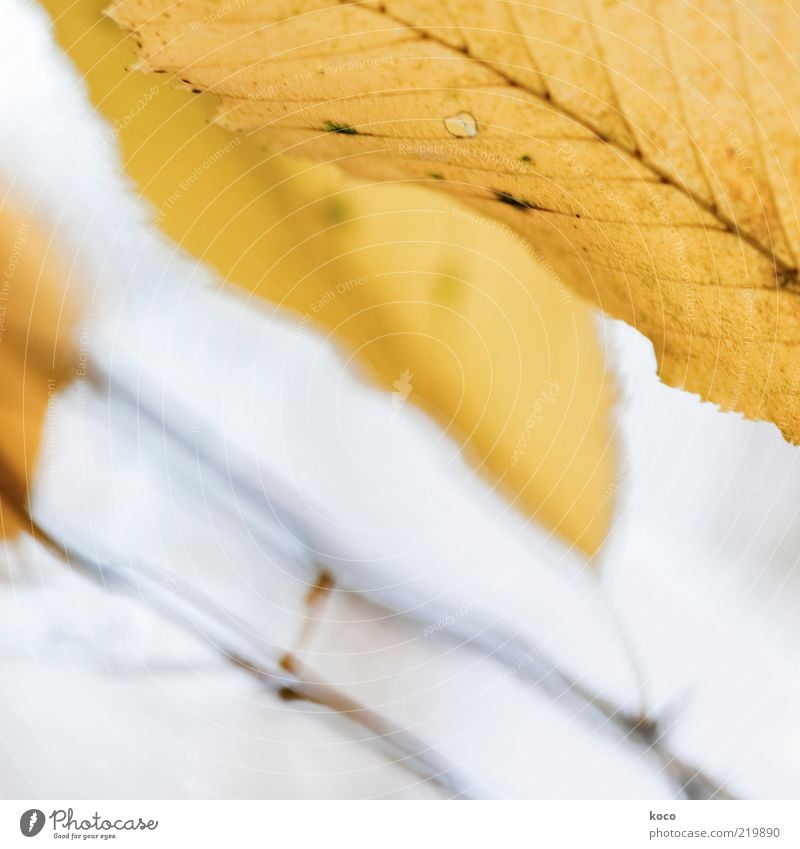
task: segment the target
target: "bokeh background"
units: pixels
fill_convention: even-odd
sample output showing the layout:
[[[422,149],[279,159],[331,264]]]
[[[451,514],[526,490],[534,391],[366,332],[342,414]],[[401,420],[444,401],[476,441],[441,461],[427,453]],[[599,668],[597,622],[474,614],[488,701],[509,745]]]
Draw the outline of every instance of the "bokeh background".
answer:
[[[601,318],[578,300],[508,231],[417,185],[367,186],[214,126],[211,95],[194,95],[173,78],[133,72],[134,46],[93,0],[63,3],[7,0],[0,11],[0,263],[1,548],[0,557],[0,795],[12,798],[392,797],[651,798],[725,794],[746,798],[794,798],[800,787],[797,453],[770,424],[752,424],[658,383],[651,346],[630,327]]]

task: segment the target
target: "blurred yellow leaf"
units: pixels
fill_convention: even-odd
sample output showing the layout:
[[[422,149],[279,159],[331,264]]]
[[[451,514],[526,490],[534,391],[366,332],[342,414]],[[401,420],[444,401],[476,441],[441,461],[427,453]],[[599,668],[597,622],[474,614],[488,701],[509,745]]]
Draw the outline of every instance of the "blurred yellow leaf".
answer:
[[[192,93],[174,77],[125,73],[137,60],[134,42],[100,13],[100,0],[78,0],[65,6],[56,0],[42,0],[54,19],[58,40],[85,76],[95,103],[109,121],[121,146],[126,170],[157,209],[158,223],[177,243],[215,267],[224,278],[295,312],[342,341],[392,394],[392,404],[416,402],[465,444],[483,474],[503,486],[517,507],[591,553],[600,545],[610,524],[615,461],[609,417],[612,396],[589,310],[571,299],[552,273],[535,261],[519,238],[503,227],[489,223],[442,196],[419,189],[353,184],[335,169],[280,157],[260,134],[233,135],[212,121],[220,104],[214,95]],[[230,22],[237,14],[252,29],[264,4],[222,3],[160,5],[167,21],[172,16],[202,43],[220,27],[239,34],[243,25]],[[442,176],[436,162],[427,168],[427,181],[437,184]],[[274,94],[279,99],[290,97],[291,85],[281,84]],[[338,138],[346,138],[346,126],[330,130]]]
[[[71,337],[76,312],[66,295],[64,271],[36,222],[30,216],[17,213],[5,205],[0,211],[0,376],[0,432],[3,436],[0,451],[0,537],[14,536],[24,524],[22,517],[28,508],[28,498],[44,436],[44,427],[50,401],[73,376],[74,355]]]

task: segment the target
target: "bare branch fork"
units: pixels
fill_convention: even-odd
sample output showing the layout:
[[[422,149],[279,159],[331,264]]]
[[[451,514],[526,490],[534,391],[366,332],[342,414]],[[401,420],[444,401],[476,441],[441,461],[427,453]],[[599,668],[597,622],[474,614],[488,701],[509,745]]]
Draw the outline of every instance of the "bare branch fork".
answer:
[[[551,699],[565,705],[580,720],[593,722],[599,730],[655,756],[675,783],[677,793],[691,799],[731,799],[727,791],[704,772],[671,752],[665,740],[667,730],[661,721],[651,716],[644,705],[639,713],[631,714],[584,687],[580,682],[570,677],[541,649],[497,628],[469,631],[456,625],[442,631],[446,638],[461,645],[467,644],[487,654],[510,669],[514,669],[522,652],[535,660],[516,671],[517,676],[544,691]],[[264,517],[270,516],[302,545],[304,557],[299,558],[293,551],[290,562],[299,567],[307,580],[312,581],[322,568],[315,557],[321,547],[315,539],[315,532],[280,481],[260,469],[259,477],[266,482],[268,492],[237,473],[237,469],[248,468],[240,463],[221,464],[218,459],[196,442],[188,441],[182,431],[136,398],[125,385],[112,375],[93,370],[91,379],[98,390],[102,388],[170,440],[171,444],[221,480],[231,481],[242,498],[236,509],[253,518],[252,527],[257,532],[266,533]],[[230,511],[231,506],[212,486],[208,491],[221,510]],[[269,532],[263,542],[274,548],[274,534]],[[358,592],[358,587],[348,584],[346,577],[342,583],[347,589]],[[636,667],[630,646],[626,641],[632,664]],[[183,420],[189,420],[189,415],[181,414]],[[637,667],[637,681],[642,679]]]

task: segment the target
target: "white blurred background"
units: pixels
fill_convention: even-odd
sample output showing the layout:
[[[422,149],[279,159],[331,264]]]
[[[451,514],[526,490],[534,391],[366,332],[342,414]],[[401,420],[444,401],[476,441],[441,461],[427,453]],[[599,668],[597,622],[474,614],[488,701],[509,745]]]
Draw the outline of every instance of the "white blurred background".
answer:
[[[630,328],[597,318],[610,367],[619,377],[620,470],[614,531],[595,569],[551,534],[510,509],[423,413],[370,386],[333,345],[300,322],[223,287],[214,274],[153,233],[152,212],[134,196],[80,79],[53,43],[46,14],[27,0],[5,0],[0,18],[0,168],[14,198],[40,217],[75,255],[74,271],[95,284],[79,343],[95,372],[52,399],[33,494],[34,518],[100,570],[86,576],[27,537],[5,542],[0,552],[0,796],[22,798],[386,797],[665,798],[696,792],[685,783],[697,769],[712,787],[742,798],[794,798],[800,791],[800,581],[798,577],[798,454],[771,425],[749,423],[658,383],[650,344]],[[292,676],[369,708],[351,715],[293,697],[224,656],[236,647],[269,670],[290,653]],[[658,742],[630,729],[640,711],[657,724]],[[391,747],[367,718],[403,732]],[[335,586],[308,593],[322,576]]]

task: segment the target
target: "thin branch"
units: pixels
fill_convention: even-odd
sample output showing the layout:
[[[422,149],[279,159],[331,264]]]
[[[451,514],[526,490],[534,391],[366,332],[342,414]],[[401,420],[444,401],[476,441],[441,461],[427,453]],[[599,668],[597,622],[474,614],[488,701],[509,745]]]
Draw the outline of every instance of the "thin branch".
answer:
[[[649,714],[644,699],[639,712],[631,714],[589,689],[571,677],[539,647],[499,628],[467,630],[465,621],[459,620],[456,625],[442,632],[448,639],[477,648],[543,691],[552,699],[569,708],[575,717],[583,721],[593,721],[598,729],[654,755],[675,783],[677,793],[688,798],[719,799],[732,798],[720,783],[671,752],[663,738],[662,722]],[[317,558],[320,546],[312,527],[298,508],[291,507],[286,487],[259,469],[259,478],[265,479],[273,489],[270,493],[235,472],[235,468],[249,468],[245,463],[223,464],[198,444],[187,440],[183,431],[140,402],[120,381],[95,370],[91,379],[98,390],[102,385],[116,398],[166,436],[173,445],[222,478],[232,482],[245,501],[249,502],[250,514],[261,519],[255,529],[262,528],[264,515],[273,517],[305,550],[306,558],[292,557],[292,562],[301,567],[306,580],[313,581],[312,574],[322,569]],[[327,566],[344,588],[358,593],[359,588],[338,574],[334,563]],[[627,642],[630,658],[644,694],[644,679],[638,660],[634,662],[632,649]],[[230,505],[211,488],[210,493],[221,509],[230,509]],[[518,662],[521,653],[530,656],[535,661],[520,668]],[[237,516],[242,513],[242,504],[237,503]]]

